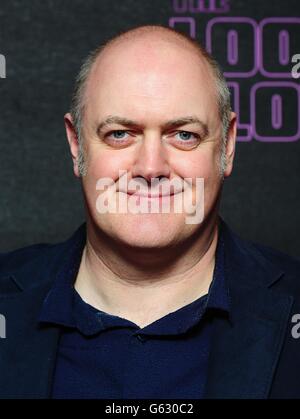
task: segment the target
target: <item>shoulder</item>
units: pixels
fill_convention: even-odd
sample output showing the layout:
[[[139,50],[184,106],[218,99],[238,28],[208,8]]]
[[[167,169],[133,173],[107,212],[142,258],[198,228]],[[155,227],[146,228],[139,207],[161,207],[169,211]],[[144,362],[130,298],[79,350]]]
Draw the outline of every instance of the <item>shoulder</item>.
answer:
[[[300,273],[300,259],[296,258],[274,248],[262,245],[255,242],[250,242],[252,246],[256,248],[257,252],[258,252],[264,257],[274,264],[281,268],[288,273]]]
[[[292,273],[296,272],[300,273],[300,259],[289,255],[286,253],[272,247],[264,245],[255,241],[242,237],[236,232],[221,218],[221,224],[225,239],[226,244],[230,246],[232,251],[237,254],[242,258],[245,256],[257,262],[269,264],[288,272]]]
[[[39,243],[16,249],[8,252],[0,253],[0,289],[3,288],[3,284],[9,279],[13,279],[18,284],[22,283],[21,288],[27,288],[27,286],[33,286],[43,280],[47,280],[64,259],[75,244],[84,239],[85,224],[84,222],[67,240],[53,244],[49,243]]]
[[[285,293],[293,296],[298,302],[300,305],[300,260],[287,254],[283,252],[270,247],[255,243],[252,243],[253,245],[263,258],[268,261],[279,271],[281,271],[281,275],[279,276],[277,281],[273,284],[272,288],[279,290]]]
[[[252,261],[248,266],[251,271],[258,277],[266,279],[269,277],[271,279],[270,284],[272,288],[281,290],[295,296],[300,296],[300,259],[299,259],[272,247],[264,245],[255,241],[247,240],[235,235],[235,239],[243,253],[249,257],[242,259],[243,260],[250,260]],[[271,280],[273,276],[274,281]]]
[[[50,271],[55,262],[55,255],[58,255],[61,245],[59,244],[39,243],[0,254],[0,294],[22,290],[27,288],[31,288],[41,283],[44,279],[47,280]]]
[[[223,219],[221,222],[224,240],[225,238],[226,257],[231,270],[238,272],[238,276],[243,276],[260,284],[279,288],[293,294],[300,294],[300,260],[270,246],[267,246],[257,242],[246,239],[238,234],[230,228]]]
[[[39,243],[16,249],[14,250],[0,253],[0,273],[4,273],[21,266],[25,264],[30,260],[37,258],[52,247],[53,245],[46,243]]]

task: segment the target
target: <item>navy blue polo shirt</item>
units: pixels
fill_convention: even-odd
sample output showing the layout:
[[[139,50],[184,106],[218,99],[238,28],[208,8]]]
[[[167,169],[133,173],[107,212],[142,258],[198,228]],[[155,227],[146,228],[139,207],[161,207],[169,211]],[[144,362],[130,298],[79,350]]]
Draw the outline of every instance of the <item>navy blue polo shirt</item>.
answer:
[[[229,297],[224,272],[224,243],[222,237],[221,225],[219,225],[219,236],[216,253],[216,259],[212,282],[208,294],[142,328],[131,321],[99,310],[83,301],[73,286],[79,268],[85,240],[81,237],[74,245],[69,258],[65,262],[44,302],[39,321],[55,324],[61,331],[53,379],[52,398],[101,399],[184,398],[199,399],[203,397],[207,373],[213,318],[221,313],[229,313]]]

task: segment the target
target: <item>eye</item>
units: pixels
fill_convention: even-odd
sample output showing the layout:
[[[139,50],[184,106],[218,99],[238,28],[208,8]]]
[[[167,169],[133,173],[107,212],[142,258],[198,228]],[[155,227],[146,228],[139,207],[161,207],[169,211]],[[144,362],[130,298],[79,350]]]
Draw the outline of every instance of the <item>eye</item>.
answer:
[[[125,138],[124,135],[125,133],[126,135],[127,131],[121,130],[114,130],[116,131],[112,131],[106,135],[113,137],[111,138],[114,140],[123,140]]]
[[[175,134],[178,135],[179,135],[179,139],[184,142],[197,139],[199,137],[198,135],[188,131],[180,131]]]

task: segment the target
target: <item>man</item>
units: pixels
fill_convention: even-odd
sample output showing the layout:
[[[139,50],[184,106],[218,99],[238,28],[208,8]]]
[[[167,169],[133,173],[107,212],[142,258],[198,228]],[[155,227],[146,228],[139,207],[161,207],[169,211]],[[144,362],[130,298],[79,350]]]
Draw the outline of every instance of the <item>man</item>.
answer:
[[[0,343],[0,394],[2,398],[171,398],[258,398],[299,397],[300,343],[297,339],[297,315],[300,311],[300,263],[274,250],[244,241],[235,235],[218,214],[223,181],[232,173],[236,138],[236,115],[230,110],[230,97],[226,83],[216,62],[193,40],[171,29],[160,26],[142,26],[123,33],[92,53],[84,63],[77,79],[70,113],[65,114],[66,131],[76,175],[81,181],[86,211],[86,221],[67,241],[55,245],[39,244],[1,255],[1,297],[0,312],[6,320],[6,337]],[[178,197],[187,205],[177,207]]]

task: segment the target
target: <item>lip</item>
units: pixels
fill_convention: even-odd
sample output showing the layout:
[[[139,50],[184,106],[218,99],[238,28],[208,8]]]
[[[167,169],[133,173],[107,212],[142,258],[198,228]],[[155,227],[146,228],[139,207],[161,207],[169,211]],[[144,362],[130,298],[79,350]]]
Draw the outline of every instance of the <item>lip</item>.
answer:
[[[132,196],[145,198],[150,199],[160,199],[168,197],[171,197],[181,192],[182,191],[170,194],[151,194],[135,192],[127,192],[128,195]]]

